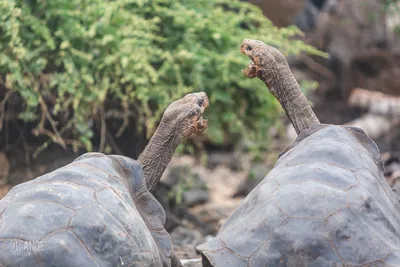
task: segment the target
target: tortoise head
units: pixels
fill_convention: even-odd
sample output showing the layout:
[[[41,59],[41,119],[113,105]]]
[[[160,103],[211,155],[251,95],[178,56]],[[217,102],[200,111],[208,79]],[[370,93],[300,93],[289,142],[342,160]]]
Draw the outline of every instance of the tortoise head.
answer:
[[[250,62],[247,68],[243,72],[247,77],[252,78],[258,77],[262,79],[267,83],[276,77],[271,76],[277,73],[273,70],[279,65],[284,64],[287,62],[284,56],[280,51],[275,48],[264,43],[258,40],[244,39],[242,43],[240,48],[241,52],[249,58]],[[266,75],[269,77],[261,77]],[[267,78],[267,80],[264,79]]]
[[[281,104],[293,125],[297,133],[299,133],[304,129],[308,128],[315,124],[319,124],[319,120],[313,112],[298,83],[290,70],[289,65],[284,55],[277,49],[258,40],[244,39],[240,47],[241,52],[250,59],[250,64],[243,72],[247,77],[252,78],[258,77],[267,85],[268,89]]]
[[[173,153],[178,145],[187,138],[196,133],[200,133],[205,131],[208,125],[207,120],[204,120],[202,116],[205,109],[209,104],[208,96],[203,92],[188,94],[182,98],[171,103],[164,112],[161,122],[145,149],[140,155],[138,159],[142,166],[149,190],[152,191],[157,184],[167,165],[171,159]]]
[[[208,107],[209,101],[207,95],[203,91],[198,93],[193,93],[185,95],[184,97],[180,99],[175,101],[168,106],[163,115],[161,123],[165,125],[168,129],[168,125],[173,127],[177,133],[180,137],[185,139],[196,133],[201,133],[205,131],[208,125],[207,120],[203,119],[203,114],[204,110]]]

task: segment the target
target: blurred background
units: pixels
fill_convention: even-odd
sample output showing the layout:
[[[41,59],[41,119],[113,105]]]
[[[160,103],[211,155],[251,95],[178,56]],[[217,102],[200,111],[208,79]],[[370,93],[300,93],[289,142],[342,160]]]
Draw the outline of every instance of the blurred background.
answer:
[[[400,126],[400,4],[395,0],[113,0],[0,0],[0,199],[12,186],[37,177],[69,163],[80,154],[91,151],[124,155],[137,158],[156,128],[164,110],[171,102],[190,92],[205,91],[211,102],[204,117],[210,120],[206,133],[192,138],[178,148],[155,193],[167,213],[166,229],[170,232],[177,256],[181,258],[197,258],[195,246],[214,234],[239,203],[273,167],[279,153],[294,141],[296,135],[278,103],[259,79],[248,79],[240,72],[248,65],[248,59],[240,53],[239,46],[244,38],[258,39],[278,48],[286,55],[292,71],[322,123],[345,124],[362,127],[379,146],[385,165],[385,177],[394,189],[400,188]]]

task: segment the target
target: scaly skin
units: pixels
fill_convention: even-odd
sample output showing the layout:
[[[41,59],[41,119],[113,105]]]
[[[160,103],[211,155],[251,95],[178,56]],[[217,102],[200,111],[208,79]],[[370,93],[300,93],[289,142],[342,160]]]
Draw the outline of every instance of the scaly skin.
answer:
[[[281,104],[298,134],[303,130],[320,123],[318,119],[312,110],[306,98],[302,93],[299,85],[291,72],[285,57],[281,53],[280,51],[257,40],[245,39],[241,45],[241,52],[250,58],[250,64],[243,72],[247,77],[252,78],[258,77],[267,85],[270,91]]]
[[[153,136],[144,150],[140,155],[138,159],[142,167],[149,192],[153,191],[161,177],[166,167],[170,161],[177,146],[192,135],[196,133],[201,133],[205,131],[208,125],[206,120],[201,117],[205,109],[210,104],[207,95],[203,92],[189,94],[169,105],[163,115],[161,122]],[[181,263],[174,253],[171,251],[171,267],[180,267]]]
[[[142,166],[149,191],[153,191],[170,160],[177,146],[192,135],[196,133],[200,133],[205,131],[207,127],[207,120],[202,119],[202,115],[205,109],[210,104],[207,95],[203,92],[189,94],[169,105],[164,113],[161,121],[155,133],[144,150],[140,155],[138,160]]]

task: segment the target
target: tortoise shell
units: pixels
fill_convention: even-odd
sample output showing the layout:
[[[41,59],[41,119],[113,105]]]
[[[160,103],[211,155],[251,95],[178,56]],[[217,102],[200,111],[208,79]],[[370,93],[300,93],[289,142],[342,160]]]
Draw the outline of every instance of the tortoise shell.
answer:
[[[147,266],[170,266],[171,240],[163,226],[165,222],[165,213],[162,207],[147,189],[141,166],[137,161],[121,156],[109,156],[99,153],[86,153],[68,165],[30,181],[16,186],[0,201],[0,266]]]
[[[313,266],[317,267],[332,266],[400,266],[400,211],[397,198],[383,177],[383,167],[379,151],[376,145],[360,128],[326,125],[316,125],[300,133],[292,147],[281,154],[274,168],[254,190],[245,198],[237,209],[221,228],[215,238],[197,248],[202,254],[204,266]]]

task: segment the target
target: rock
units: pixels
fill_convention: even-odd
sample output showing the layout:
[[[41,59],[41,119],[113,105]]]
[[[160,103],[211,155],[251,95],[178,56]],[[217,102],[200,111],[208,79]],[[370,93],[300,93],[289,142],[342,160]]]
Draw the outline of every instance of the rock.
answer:
[[[183,198],[185,203],[190,207],[205,203],[205,202],[209,201],[209,195],[208,191],[198,188],[194,188],[196,189],[193,189],[183,193]]]
[[[191,259],[195,258],[199,256],[195,248],[200,244],[205,241],[202,235],[198,230],[194,229],[189,229],[183,226],[179,226],[173,230],[170,235],[172,240],[173,246],[173,250],[176,255],[179,259]]]
[[[286,133],[285,137],[287,141],[287,142],[292,143],[296,140],[297,136],[297,134],[292,124],[288,124],[286,127]]]
[[[164,226],[167,231],[171,231],[177,227],[181,226],[184,219],[196,225],[203,233],[213,232],[214,230],[201,221],[198,217],[192,214],[189,210],[189,208],[206,202],[209,200],[209,195],[206,184],[197,172],[193,171],[191,164],[177,164],[168,167],[153,193],[156,199],[160,202],[164,209],[166,214],[166,221]]]
[[[202,263],[202,259],[200,258],[194,258],[192,259],[181,259],[182,267],[203,267]],[[205,241],[209,241],[212,238],[214,238],[214,236],[206,236],[205,239]]]
[[[217,151],[219,152],[213,152],[208,155],[207,162],[207,168],[213,169],[217,167],[218,166],[225,166],[235,171],[243,169],[242,168],[242,166],[240,158],[237,154],[238,153],[226,152],[221,152]]]
[[[163,183],[159,183],[153,192],[154,197],[158,200],[163,207],[165,211],[166,217],[166,221],[164,225],[165,229],[169,232],[173,230],[173,229],[181,224],[181,218],[182,210],[188,209],[183,203],[177,204],[174,199],[169,198],[169,193],[171,189],[170,187]]]
[[[170,188],[169,196],[176,199],[175,200],[179,205],[182,201],[190,207],[207,202],[209,200],[209,196],[206,183],[202,179],[199,174],[191,170],[190,166],[186,165],[179,165],[170,167],[167,171],[167,175],[162,178],[161,182],[169,188]]]
[[[398,162],[393,162],[387,166],[385,166],[384,174],[387,178],[391,177],[389,178],[395,179],[400,178],[400,163]]]
[[[199,259],[187,259],[181,260],[182,266],[183,267],[203,267],[201,261],[202,261],[201,258],[197,258]]]
[[[382,154],[382,158],[384,165],[384,176],[388,183],[393,189],[396,193],[400,194],[400,153],[398,152],[387,152]]]
[[[399,196],[400,192],[400,179],[396,179],[392,187],[392,188]]]
[[[189,165],[177,165],[175,166],[168,167],[165,173],[167,174],[162,176],[161,182],[168,186],[172,188],[178,184],[184,182],[189,182],[192,187],[197,188],[205,187],[205,183],[198,173],[194,172]]]

